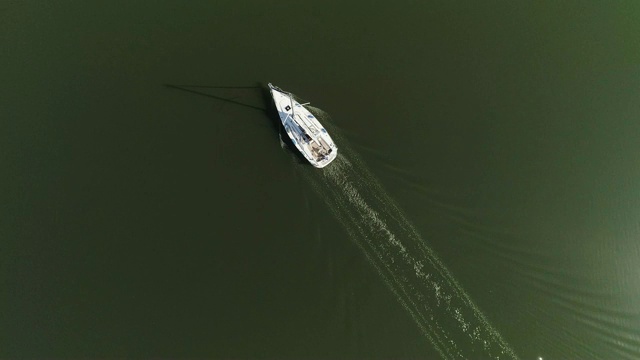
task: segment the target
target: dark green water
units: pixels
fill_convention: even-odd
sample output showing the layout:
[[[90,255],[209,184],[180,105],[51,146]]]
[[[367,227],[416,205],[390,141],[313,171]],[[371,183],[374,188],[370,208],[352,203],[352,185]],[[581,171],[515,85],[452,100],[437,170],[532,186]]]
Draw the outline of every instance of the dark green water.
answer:
[[[640,9],[638,2],[406,2],[395,4],[324,2],[206,1],[56,1],[0,1],[0,352],[0,357],[390,358],[453,359],[640,359]],[[273,119],[260,110],[215,99],[216,95],[261,108],[268,106],[257,89],[220,89],[189,87],[210,97],[162,85],[250,86],[269,81],[312,102],[340,147],[339,159],[322,171],[300,162],[290,149],[281,146]]]

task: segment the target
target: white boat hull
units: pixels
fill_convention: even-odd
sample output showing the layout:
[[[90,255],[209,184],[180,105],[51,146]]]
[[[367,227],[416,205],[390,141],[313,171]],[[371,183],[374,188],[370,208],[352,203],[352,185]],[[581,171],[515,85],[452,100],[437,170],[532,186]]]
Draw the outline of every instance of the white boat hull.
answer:
[[[319,122],[314,115],[309,112],[305,107],[294,100],[290,93],[288,93],[269,83],[269,88],[284,129],[296,147],[305,158],[314,166],[318,168],[325,167],[337,157],[337,148],[333,141],[325,129]]]

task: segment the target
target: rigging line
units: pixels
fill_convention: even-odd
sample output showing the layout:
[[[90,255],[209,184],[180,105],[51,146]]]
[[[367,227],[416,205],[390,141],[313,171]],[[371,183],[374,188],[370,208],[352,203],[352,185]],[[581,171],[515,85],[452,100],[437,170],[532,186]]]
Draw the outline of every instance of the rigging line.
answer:
[[[259,86],[219,86],[199,85],[175,85],[173,86],[187,87],[202,88],[223,89],[259,89],[263,87]]]
[[[202,92],[182,87],[178,85],[164,84],[167,87],[184,91],[200,95],[205,96],[219,100],[250,108],[257,110],[266,111],[267,109],[233,100]]]

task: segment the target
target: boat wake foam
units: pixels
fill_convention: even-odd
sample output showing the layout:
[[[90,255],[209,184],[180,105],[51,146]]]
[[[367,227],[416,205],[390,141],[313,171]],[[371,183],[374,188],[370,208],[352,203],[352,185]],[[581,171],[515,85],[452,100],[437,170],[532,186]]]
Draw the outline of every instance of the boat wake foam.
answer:
[[[424,240],[397,205],[367,168],[336,127],[332,125],[329,117],[318,108],[310,108],[313,112],[331,132],[340,148],[340,153],[334,163],[320,171],[306,166],[300,170],[345,228],[353,241],[357,244],[400,303],[408,312],[422,332],[444,359],[490,358],[495,359],[517,359],[515,353],[492,326],[432,250],[426,244]]]

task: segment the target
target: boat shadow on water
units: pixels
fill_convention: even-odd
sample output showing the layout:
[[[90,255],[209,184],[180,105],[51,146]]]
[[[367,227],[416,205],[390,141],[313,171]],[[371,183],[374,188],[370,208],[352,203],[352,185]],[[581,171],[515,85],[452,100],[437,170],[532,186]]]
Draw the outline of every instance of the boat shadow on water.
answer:
[[[289,136],[285,133],[279,116],[268,87],[262,83],[258,82],[255,86],[223,86],[201,85],[190,85],[162,84],[166,87],[204,96],[245,108],[264,112],[270,121],[271,126],[274,132],[279,135],[281,146],[286,147],[289,152],[295,156],[297,163],[309,165],[309,163],[300,152],[295,150],[295,146]],[[248,91],[259,91],[261,100],[263,107],[246,103],[232,99],[214,95],[204,91],[204,89],[225,89],[232,90],[245,89]]]

